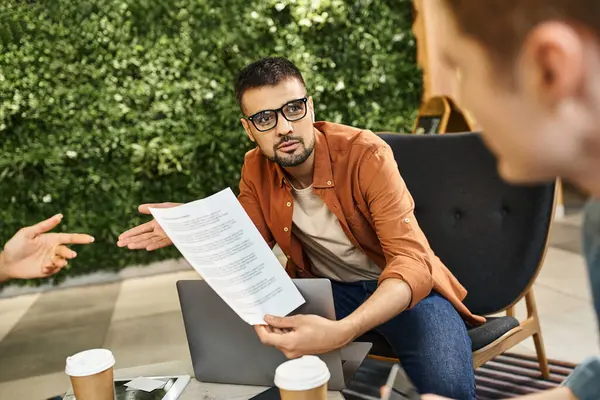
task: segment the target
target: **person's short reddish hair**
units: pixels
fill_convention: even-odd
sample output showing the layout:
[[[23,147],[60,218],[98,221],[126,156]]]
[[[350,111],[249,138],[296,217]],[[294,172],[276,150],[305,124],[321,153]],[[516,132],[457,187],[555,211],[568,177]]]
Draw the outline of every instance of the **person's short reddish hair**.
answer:
[[[444,0],[453,14],[459,27],[463,33],[480,43],[486,50],[495,62],[504,67],[515,59],[529,31],[539,23],[550,20],[565,21],[584,27],[600,37],[600,0]]]

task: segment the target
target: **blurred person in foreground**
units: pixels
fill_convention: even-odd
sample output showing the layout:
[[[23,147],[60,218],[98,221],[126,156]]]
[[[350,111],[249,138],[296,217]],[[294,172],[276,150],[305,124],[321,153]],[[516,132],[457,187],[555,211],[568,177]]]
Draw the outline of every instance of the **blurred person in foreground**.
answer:
[[[262,343],[278,348],[290,359],[309,354],[321,354],[343,347],[370,330],[376,330],[385,337],[401,360],[404,369],[420,391],[467,399],[475,399],[474,376],[471,345],[466,326],[485,322],[483,317],[473,315],[462,302],[467,292],[431,249],[415,218],[413,200],[401,176],[389,145],[371,131],[328,122],[314,122],[313,100],[297,67],[285,58],[270,57],[251,64],[241,71],[235,86],[238,103],[244,116],[240,124],[256,147],[246,154],[241,175],[239,201],[267,243],[272,247],[277,243],[288,258],[286,269],[290,276],[300,278],[316,276],[331,279],[337,321],[333,321],[314,315],[299,315],[283,318],[266,316],[265,320],[271,327],[256,326],[256,331]],[[173,244],[153,219],[120,235],[118,245],[132,249],[152,250]],[[139,210],[148,214],[148,205],[142,205]],[[173,202],[157,206],[172,207]]]
[[[482,134],[489,147],[497,154],[499,171],[506,180],[515,183],[530,183],[551,180],[558,176],[573,182],[591,194],[593,198],[585,208],[583,239],[596,311],[600,320],[600,95],[600,0],[439,0],[440,11],[447,17],[439,27],[439,39],[443,62],[456,71],[459,78],[460,104],[471,112],[483,129]],[[590,358],[579,365],[561,388],[524,397],[528,399],[571,399],[588,400],[600,398],[600,359]]]
[[[0,253],[0,283],[12,279],[31,279],[48,277],[55,274],[68,265],[68,260],[74,259],[78,254],[66,245],[77,244],[88,244],[94,241],[94,237],[84,234],[56,233],[48,233],[61,222],[63,216],[59,214],[32,226],[22,228],[5,244],[4,248]]]

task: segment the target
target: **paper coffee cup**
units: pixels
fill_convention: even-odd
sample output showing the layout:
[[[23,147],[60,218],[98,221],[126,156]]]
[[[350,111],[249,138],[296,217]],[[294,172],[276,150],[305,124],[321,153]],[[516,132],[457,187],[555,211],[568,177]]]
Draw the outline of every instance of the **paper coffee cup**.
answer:
[[[116,398],[115,393],[113,373],[113,367],[115,363],[114,357],[111,351],[104,349],[93,349],[78,353],[72,356],[67,358],[65,371],[70,377],[76,400],[113,400]]]
[[[285,362],[276,369],[275,378],[275,385],[280,389],[281,400],[327,400],[327,388],[330,377],[330,372],[326,364],[319,358],[315,356],[303,356],[303,357]]]

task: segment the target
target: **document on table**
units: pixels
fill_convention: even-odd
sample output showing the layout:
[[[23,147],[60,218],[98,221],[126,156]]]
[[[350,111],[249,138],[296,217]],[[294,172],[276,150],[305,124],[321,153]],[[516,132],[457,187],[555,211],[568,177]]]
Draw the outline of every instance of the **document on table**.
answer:
[[[151,213],[177,248],[191,265],[211,287],[243,320],[252,325],[265,324],[264,315],[285,316],[303,304],[305,300],[231,190],[227,188],[209,197],[172,208],[150,208]]]

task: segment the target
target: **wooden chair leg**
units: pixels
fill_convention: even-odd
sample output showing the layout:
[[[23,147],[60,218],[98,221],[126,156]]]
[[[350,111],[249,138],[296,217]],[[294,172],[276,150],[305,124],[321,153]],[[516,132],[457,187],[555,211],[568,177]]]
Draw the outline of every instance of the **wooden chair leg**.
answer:
[[[515,317],[515,311],[514,306],[509,308],[506,311],[506,315],[510,317]]]
[[[535,333],[532,335],[534,342],[541,373],[544,378],[549,378],[550,374],[549,367],[542,335],[537,308],[533,291],[532,287],[525,296],[528,318],[533,320]]]
[[[533,338],[534,342],[542,376],[546,379],[550,377],[549,365],[548,362],[541,332],[539,332],[535,334],[534,333]]]
[[[565,207],[564,203],[563,186],[561,178],[557,178],[556,185],[557,185],[557,189],[556,204],[554,214],[556,219],[560,219],[564,218],[565,214]]]

